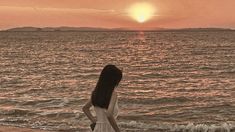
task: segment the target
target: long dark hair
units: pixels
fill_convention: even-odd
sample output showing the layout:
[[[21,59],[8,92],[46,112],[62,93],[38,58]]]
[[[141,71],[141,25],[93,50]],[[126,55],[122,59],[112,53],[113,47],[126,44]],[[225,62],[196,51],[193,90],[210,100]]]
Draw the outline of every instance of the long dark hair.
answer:
[[[108,109],[109,104],[111,99],[112,94],[115,87],[116,86],[118,85],[122,78],[122,71],[119,69],[114,65],[106,65],[103,69],[100,75],[99,79],[95,88],[93,92],[91,97],[92,103],[94,106],[98,106],[99,107]]]

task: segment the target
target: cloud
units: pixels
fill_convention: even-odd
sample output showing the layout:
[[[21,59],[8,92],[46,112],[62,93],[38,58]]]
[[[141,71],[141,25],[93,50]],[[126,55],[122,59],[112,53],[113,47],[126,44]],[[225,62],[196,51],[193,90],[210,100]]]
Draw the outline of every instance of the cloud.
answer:
[[[24,7],[20,6],[0,6],[0,10],[11,11],[28,11],[26,10],[30,11],[34,10],[35,11],[47,11],[62,12],[70,12],[85,13],[114,13],[117,11],[113,10],[101,9],[83,8],[79,8],[77,9],[71,8],[61,8],[45,7],[28,7],[22,6]]]

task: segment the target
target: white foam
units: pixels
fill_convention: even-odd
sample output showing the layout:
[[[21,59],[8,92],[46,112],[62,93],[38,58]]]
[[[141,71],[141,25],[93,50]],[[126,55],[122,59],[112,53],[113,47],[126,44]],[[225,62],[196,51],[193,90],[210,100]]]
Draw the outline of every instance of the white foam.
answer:
[[[134,128],[137,130],[162,130],[168,132],[235,132],[235,124],[233,123],[225,123],[216,125],[214,124],[210,125],[204,124],[195,124],[191,123],[184,125],[165,124],[151,124],[143,122],[133,121],[129,121],[131,122],[120,122],[119,125],[124,127],[127,128]]]
[[[126,123],[128,122],[123,122],[117,123],[122,126],[123,126],[127,127],[125,126],[129,127],[133,127],[141,130],[156,129],[156,130],[158,129],[167,130],[165,129],[170,129],[169,125],[165,124],[157,125],[159,124],[151,124],[143,122],[132,121],[130,122]]]
[[[233,124],[224,123],[220,125],[216,125],[212,124],[214,125],[198,124],[194,125],[193,123],[190,123],[186,125],[176,125],[173,127],[171,129],[172,132],[231,132],[235,130],[235,125]]]

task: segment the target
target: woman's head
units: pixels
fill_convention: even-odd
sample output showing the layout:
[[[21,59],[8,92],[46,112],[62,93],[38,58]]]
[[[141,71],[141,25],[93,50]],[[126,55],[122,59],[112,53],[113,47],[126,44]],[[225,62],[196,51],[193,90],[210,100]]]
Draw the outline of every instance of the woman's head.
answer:
[[[106,65],[103,69],[101,73],[98,81],[94,91],[92,93],[92,98],[91,96],[92,102],[92,103],[94,106],[98,106],[102,108],[108,108],[109,104],[114,88],[118,85],[122,78],[122,71],[119,69],[114,65]]]

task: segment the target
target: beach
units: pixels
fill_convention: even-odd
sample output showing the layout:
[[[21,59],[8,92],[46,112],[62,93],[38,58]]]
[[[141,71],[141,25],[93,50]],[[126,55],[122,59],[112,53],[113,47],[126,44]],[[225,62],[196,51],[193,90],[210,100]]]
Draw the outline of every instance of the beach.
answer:
[[[48,132],[46,131],[45,131],[37,129],[24,128],[9,126],[0,126],[0,132]]]

